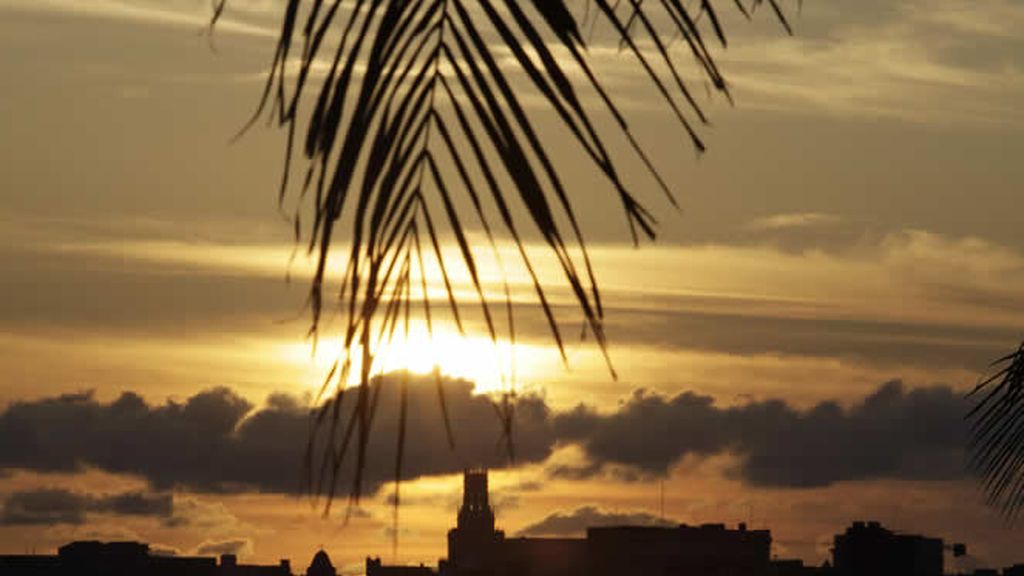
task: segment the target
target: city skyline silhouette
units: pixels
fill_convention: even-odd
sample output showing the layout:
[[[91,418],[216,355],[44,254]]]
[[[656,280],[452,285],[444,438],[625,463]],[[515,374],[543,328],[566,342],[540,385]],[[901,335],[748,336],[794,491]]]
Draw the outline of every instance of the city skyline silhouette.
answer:
[[[493,571],[535,571],[547,555],[560,572],[628,565],[643,545],[659,548],[657,573],[701,564],[691,546],[728,548],[714,563],[756,557],[760,569],[813,572],[834,558],[837,535],[873,543],[889,568],[916,554],[952,573],[1015,565],[1024,492],[1023,419],[1024,237],[1019,216],[1024,150],[1024,5],[1014,0],[815,0],[0,0],[0,469],[0,555],[26,557],[116,557],[223,572],[304,572],[313,564],[342,576],[379,572],[423,574],[479,564]],[[459,529],[465,469],[488,469],[486,506],[471,503]]]
[[[830,559],[817,566],[800,559],[781,558],[772,552],[772,537],[769,529],[749,529],[744,522],[731,529],[724,524],[641,526],[619,525],[588,527],[583,538],[508,537],[496,527],[496,517],[490,502],[487,469],[473,469],[464,471],[462,501],[455,526],[448,532],[448,554],[433,567],[422,562],[417,565],[390,565],[367,555],[364,576],[572,576],[591,575],[644,576],[667,575],[716,576],[941,576],[948,574],[975,576],[1016,576],[1024,572],[1024,562],[998,571],[982,568],[969,572],[946,569],[946,557],[953,559],[969,555],[965,543],[946,544],[939,538],[893,532],[876,521],[855,521],[842,533],[834,536]],[[9,576],[73,576],[293,576],[291,560],[283,559],[276,565],[241,564],[235,554],[223,554],[218,558],[152,554],[149,545],[133,542],[80,541],[61,546],[57,555],[0,555],[0,568]],[[313,556],[304,576],[336,576],[337,572],[327,552],[321,548]]]

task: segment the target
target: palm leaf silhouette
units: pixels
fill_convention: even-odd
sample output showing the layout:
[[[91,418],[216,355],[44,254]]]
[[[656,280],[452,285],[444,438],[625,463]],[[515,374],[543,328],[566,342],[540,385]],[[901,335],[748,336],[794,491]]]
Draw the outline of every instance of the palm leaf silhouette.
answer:
[[[970,395],[979,399],[967,415],[971,425],[971,464],[981,478],[982,486],[986,493],[988,504],[998,509],[1010,520],[1015,520],[1024,505],[1024,342],[1016,350],[993,363],[994,372],[974,388]]]
[[[297,193],[313,215],[307,227],[295,213],[296,241],[305,240],[317,263],[310,288],[311,334],[315,339],[323,319],[329,255],[334,250],[339,224],[346,224],[347,259],[335,296],[342,313],[343,352],[325,380],[316,403],[305,463],[311,491],[326,498],[328,511],[345,470],[351,470],[348,492],[352,502],[360,497],[376,401],[385,382],[377,373],[376,355],[417,315],[432,333],[437,311],[428,292],[426,258],[436,263],[446,300],[445,311],[462,330],[466,306],[454,289],[450,271],[456,265],[467,270],[478,311],[492,340],[499,339],[498,306],[504,309],[509,340],[515,341],[513,305],[506,282],[504,303],[492,302],[482,282],[469,231],[480,228],[496,253],[499,238],[514,244],[553,340],[565,360],[565,333],[524,241],[528,234],[538,236],[554,259],[583,324],[608,359],[602,299],[575,206],[584,199],[555,162],[525,98],[539,98],[614,194],[635,243],[656,237],[656,220],[634,193],[639,183],[625,179],[608,141],[624,142],[650,179],[674,205],[673,193],[632,130],[619,102],[594,67],[581,29],[588,25],[609,31],[645,76],[684,139],[698,151],[705,149],[697,129],[708,121],[681,70],[681,59],[691,60],[712,90],[730,98],[727,84],[712,55],[708,37],[725,47],[727,39],[718,11],[723,3],[747,17],[765,0],[684,3],[680,0],[581,0],[576,15],[567,0],[287,0],[268,78],[251,124],[264,116],[288,133],[279,201],[287,196],[293,164],[300,163],[304,174]],[[496,402],[511,455],[512,398]],[[451,444],[454,439],[438,374],[438,397]],[[405,434],[399,433],[395,480],[400,480]],[[459,252],[453,263],[440,247],[450,236]],[[767,1],[788,32],[789,26],[775,0]],[[224,13],[225,0],[216,1],[213,23]],[[596,117],[611,118],[612,129],[599,129]],[[345,388],[353,370],[358,370],[358,387]],[[588,108],[580,94],[593,96],[600,105]],[[322,81],[313,80],[316,67],[327,69]],[[670,40],[679,39],[683,49],[669,49]]]

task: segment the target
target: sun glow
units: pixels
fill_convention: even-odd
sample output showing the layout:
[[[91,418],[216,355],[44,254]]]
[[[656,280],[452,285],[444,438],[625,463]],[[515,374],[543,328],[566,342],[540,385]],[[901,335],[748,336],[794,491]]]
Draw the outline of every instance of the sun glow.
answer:
[[[415,374],[430,374],[436,369],[446,376],[468,380],[475,384],[475,392],[481,394],[530,389],[545,371],[558,368],[558,354],[547,347],[533,344],[513,343],[504,339],[493,341],[486,335],[471,334],[463,335],[453,330],[437,330],[432,335],[424,328],[411,327],[408,334],[395,333],[394,340],[376,349],[372,371],[373,375],[406,369]],[[310,342],[280,345],[279,354],[291,364],[313,363],[320,374],[326,376],[337,359],[344,357],[343,340],[339,337],[319,340],[314,351]],[[347,382],[349,386],[358,384],[361,367],[361,348],[357,346],[351,351],[352,364]],[[311,384],[319,388],[322,380]]]

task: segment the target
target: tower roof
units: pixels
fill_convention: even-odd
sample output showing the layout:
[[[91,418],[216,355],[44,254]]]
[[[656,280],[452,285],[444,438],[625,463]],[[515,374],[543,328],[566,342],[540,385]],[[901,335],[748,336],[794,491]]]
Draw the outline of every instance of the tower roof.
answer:
[[[333,571],[334,567],[327,553],[321,549],[314,556],[310,566],[310,572],[319,572],[325,569]]]

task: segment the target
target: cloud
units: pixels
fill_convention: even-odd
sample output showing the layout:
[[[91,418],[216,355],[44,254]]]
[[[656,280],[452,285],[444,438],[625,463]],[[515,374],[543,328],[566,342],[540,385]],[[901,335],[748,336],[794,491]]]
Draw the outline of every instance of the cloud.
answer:
[[[159,557],[174,557],[182,555],[182,551],[178,547],[161,544],[152,544],[151,542],[149,552],[150,556]]]
[[[99,402],[91,393],[66,395],[36,401],[14,403],[0,414],[0,469],[28,469],[47,472],[73,472],[89,466],[112,472],[142,476],[158,489],[183,488],[206,492],[235,492],[253,490],[280,493],[303,493],[302,459],[311,426],[306,403],[290,395],[274,394],[260,410],[225,387],[199,393],[182,403],[168,401],[162,405],[150,405],[140,396],[130,392],[109,403]],[[432,376],[410,376],[407,439],[403,468],[404,479],[458,472],[468,466],[502,467],[507,464],[500,425],[489,398],[472,394],[472,383],[448,379],[445,383],[447,408],[455,431],[456,449],[449,449]],[[369,492],[393,478],[399,413],[394,381],[382,386],[363,484]],[[543,461],[553,448],[547,406],[535,397],[520,397],[516,406],[516,456],[519,463]],[[340,413],[347,418],[356,394],[347,394]]]
[[[944,480],[963,476],[966,429],[962,420],[967,406],[962,397],[947,387],[906,390],[899,381],[890,382],[847,409],[834,402],[823,402],[807,410],[797,410],[780,400],[759,401],[728,408],[718,407],[713,398],[689,392],[670,397],[638,390],[612,414],[602,415],[583,405],[556,417],[555,428],[560,438],[580,443],[592,466],[581,469],[597,475],[604,465],[621,465],[651,474],[667,474],[672,466],[688,455],[703,457],[725,453],[737,454],[739,462],[731,473],[751,485],[778,487],[818,487],[843,481],[885,478]]]
[[[1024,9],[1006,0],[979,0],[966,5],[955,0],[906,0],[902,2],[861,1],[854,5],[820,3],[807,7],[795,21],[797,33],[793,38],[766,36],[742,38],[721,55],[721,63],[743,106],[792,111],[797,113],[820,112],[855,118],[870,117],[939,124],[978,123],[994,126],[1020,125],[1023,118],[1013,105],[1024,91],[1019,54],[1022,45],[1013,25],[1024,20]]]
[[[524,395],[517,399],[514,443],[517,465],[543,462],[559,446],[578,444],[588,461],[583,466],[551,468],[550,476],[579,479],[610,473],[622,480],[638,480],[666,474],[684,458],[734,454],[738,462],[730,473],[753,486],[814,487],[845,481],[884,478],[940,480],[963,477],[965,400],[948,386],[909,390],[894,380],[849,407],[826,401],[801,411],[782,400],[751,401],[733,406],[719,406],[713,397],[690,392],[670,396],[639,390],[608,414],[583,404],[566,411],[553,411],[537,396]],[[0,414],[0,469],[70,472],[86,466],[144,477],[158,491],[177,487],[204,492],[302,493],[301,462],[309,431],[308,412],[299,398],[277,393],[259,410],[226,388],[196,394],[186,402],[151,406],[132,392],[104,405],[88,393],[12,404]],[[432,377],[411,375],[403,475],[405,479],[456,473],[469,466],[507,467],[500,423],[488,398],[473,395],[471,383],[447,379],[446,398],[457,446],[449,450]],[[367,453],[364,486],[368,494],[392,479],[399,407],[390,374],[391,383],[382,388]],[[121,495],[56,508],[55,517],[77,521],[80,508],[121,513],[165,512],[161,502],[142,495]],[[218,515],[183,502],[169,519],[169,524],[200,523]],[[10,518],[26,518],[28,507],[15,501]],[[341,414],[347,414],[354,394],[348,394]],[[342,478],[351,479],[351,467],[342,469]]]
[[[220,502],[211,503],[194,498],[179,498],[174,501],[173,513],[164,519],[163,526],[170,528],[189,528],[194,531],[198,530],[207,533],[220,534],[234,531],[247,527]]]
[[[569,480],[585,480],[597,477],[604,477],[616,482],[635,482],[652,480],[658,476],[658,472],[647,470],[630,465],[619,465],[606,462],[596,462],[592,461],[587,463],[555,464],[547,467],[545,471],[548,477]]]
[[[170,494],[151,494],[139,491],[135,491],[92,499],[92,511],[121,515],[166,517],[171,514],[173,499]]]
[[[20,492],[14,493],[5,500],[0,517],[0,525],[15,526],[66,524],[81,524],[85,522],[87,504],[84,498],[72,492],[57,489]]]
[[[876,224],[861,222],[829,213],[813,212],[793,212],[772,214],[754,218],[738,229],[729,232],[729,242],[741,245],[762,246],[771,246],[783,252],[800,253],[811,251],[825,251],[833,254],[849,256],[852,250],[869,248],[893,232],[880,230]]]
[[[911,7],[911,11],[918,20],[930,22],[943,26],[951,30],[970,34],[981,40],[986,37],[1020,41],[1017,32],[1024,23],[1024,8],[1017,2],[1010,0],[984,0],[967,5],[955,0],[934,0],[925,5],[918,4]]]
[[[774,230],[813,227],[822,226],[836,223],[841,220],[838,216],[822,213],[809,212],[805,213],[785,213],[762,217],[755,219],[749,223],[749,228],[756,230]]]
[[[0,4],[0,10],[13,10],[39,12],[70,16],[111,19],[157,25],[200,29],[208,24],[212,15],[212,9],[203,3],[163,1],[92,0],[88,2],[73,0],[6,0],[5,4]],[[230,15],[218,21],[218,31],[257,37],[272,38],[275,34],[269,22],[257,23],[234,19]],[[265,15],[270,6],[258,11],[255,3],[241,3],[248,17]]]
[[[168,494],[154,494],[138,491],[104,495],[83,494],[63,489],[42,489],[12,493],[6,498],[0,511],[0,526],[72,524],[76,525],[85,523],[89,513],[108,514],[122,516],[158,517],[170,517],[172,508],[172,496]]]
[[[556,512],[535,523],[529,525],[519,531],[518,536],[571,536],[583,534],[588,527],[615,526],[627,525],[636,526],[674,526],[678,524],[645,512],[627,512],[623,513],[606,511],[594,506],[582,506],[568,513]]]
[[[599,243],[592,252],[608,312],[608,330],[619,349],[661,356],[647,368],[649,374],[673,372],[665,361],[682,363],[681,349],[702,364],[731,362],[730,356],[744,356],[739,362],[786,364],[777,382],[811,377],[805,366],[812,363],[845,372],[850,363],[872,374],[859,382],[879,382],[896,371],[908,380],[961,382],[970,379],[1017,338],[1024,315],[1024,295],[1009,288],[1024,283],[1024,261],[1019,250],[977,237],[945,235],[918,230],[894,230],[848,214],[827,225],[829,213],[784,211],[738,221],[710,244],[652,247],[639,251]],[[210,265],[200,271],[149,253],[134,241],[105,243],[100,253],[48,253],[44,267],[34,252],[0,259],[16,272],[0,307],[0,322],[8,327],[9,363],[28,381],[86,361],[95,374],[131,368],[161,375],[168,380],[184,380],[196,373],[237,379],[238,371],[255,385],[276,386],[281,376],[313,381],[323,376],[294,341],[295,326],[265,332],[271,322],[297,316],[307,291],[305,282],[289,285],[255,268],[281,256],[278,277],[286,267],[287,245],[273,250],[268,243],[231,245],[221,240],[169,247],[159,253]],[[548,384],[553,391],[561,371],[557,354],[551,353],[548,323],[529,285],[512,269],[518,348],[547,354],[533,384]],[[603,377],[604,364],[595,347],[589,346],[573,365]],[[576,306],[558,287],[549,294],[558,318],[571,318]],[[478,314],[468,315],[470,336],[487,346],[486,327]],[[498,286],[495,268],[481,264],[481,275],[489,289]],[[57,331],[66,328],[90,337],[72,339]],[[557,287],[562,282],[541,269],[540,275]],[[12,246],[32,245],[12,232]],[[181,273],[158,272],[169,264]],[[56,365],[48,360],[55,355],[66,360]],[[446,299],[443,287],[431,294]],[[238,339],[242,330],[255,336]]]
[[[246,556],[252,554],[254,548],[252,540],[248,538],[232,538],[225,540],[204,541],[196,547],[194,553],[199,556],[204,556],[230,554],[238,556]]]

